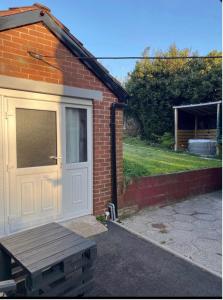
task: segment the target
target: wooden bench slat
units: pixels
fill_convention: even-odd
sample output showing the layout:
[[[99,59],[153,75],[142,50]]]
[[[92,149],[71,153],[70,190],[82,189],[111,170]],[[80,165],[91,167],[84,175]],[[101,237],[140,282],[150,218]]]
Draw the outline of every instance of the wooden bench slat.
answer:
[[[16,245],[14,244],[13,246],[7,247],[9,251],[13,253],[14,255],[18,255],[25,252],[29,252],[34,249],[39,248],[55,240],[55,235],[56,237],[56,238],[60,238],[66,236],[70,234],[71,233],[64,229],[66,228],[61,228],[52,230],[50,233],[44,234],[39,238],[28,239],[26,243],[19,243]],[[4,246],[7,246],[7,244],[4,244]]]
[[[20,242],[25,242],[27,239],[40,236],[44,232],[48,232],[52,229],[56,229],[61,227],[62,226],[56,223],[48,223],[50,224],[39,226],[41,227],[36,227],[31,229],[16,233],[7,237],[4,237],[0,239],[0,244],[2,244],[7,243],[9,246],[10,242],[12,244],[22,241]]]
[[[68,235],[54,240],[40,248],[36,248],[28,252],[24,252],[15,256],[18,260],[22,262],[26,266],[36,262],[38,263],[39,261],[48,257],[52,257],[52,256],[69,248],[81,242],[85,242],[82,237],[76,236],[75,237],[72,233],[68,234]]]
[[[75,287],[75,288],[68,291],[59,295],[59,296],[68,297],[75,297],[80,296],[86,293],[91,289],[93,288],[94,281],[92,280],[91,280],[87,282],[78,287]]]
[[[42,269],[49,265],[56,264],[62,261],[66,258],[74,256],[81,256],[84,251],[86,251],[86,248],[89,248],[93,246],[91,241],[86,241],[88,242],[82,242],[81,244],[72,246],[72,247],[67,249],[52,256],[46,258],[36,263],[35,263],[28,265],[29,271],[34,274],[35,273],[36,273]]]
[[[0,292],[4,292],[5,293],[15,291],[16,287],[16,282],[13,280],[7,280],[5,281],[0,281]]]
[[[57,296],[62,295],[67,291],[65,290],[77,288],[82,285],[84,280],[86,282],[92,280],[93,276],[93,270],[89,268],[89,272],[78,274],[73,273],[68,276],[64,277],[64,280],[61,282],[56,283],[52,284],[49,288],[43,295],[49,297]]]
[[[65,277],[74,278],[78,273],[82,278],[78,284],[83,286],[82,281],[90,280],[92,277],[88,271],[93,265],[97,253],[95,242],[84,238],[70,230],[56,223],[51,223],[44,225],[21,232],[15,234],[11,236],[0,239],[0,247],[3,254],[9,258],[9,264],[13,278],[20,288],[20,292],[25,295],[38,295],[42,296],[41,287],[44,295],[48,288],[51,284]],[[74,290],[74,286],[71,279],[69,282],[64,282],[60,287],[56,284],[55,288],[57,288],[59,294],[61,289],[66,293],[66,288]],[[79,288],[76,284],[75,292],[79,293]],[[43,288],[45,286],[45,292]]]

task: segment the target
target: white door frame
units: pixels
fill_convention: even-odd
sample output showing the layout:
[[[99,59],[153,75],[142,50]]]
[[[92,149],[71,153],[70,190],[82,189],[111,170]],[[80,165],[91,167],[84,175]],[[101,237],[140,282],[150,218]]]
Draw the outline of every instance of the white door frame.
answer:
[[[88,153],[90,161],[89,168],[89,204],[90,206],[89,213],[93,213],[93,117],[92,100],[82,99],[60,96],[45,94],[37,93],[15,90],[0,88],[0,96],[2,99],[2,106],[3,110],[2,115],[2,128],[3,138],[2,136],[3,144],[3,159],[4,177],[3,181],[4,191],[4,199],[0,199],[4,203],[5,217],[5,234],[8,235],[9,233],[9,226],[8,222],[9,210],[9,175],[7,171],[8,165],[8,142],[7,111],[7,97],[26,100],[33,100],[40,101],[55,102],[60,103],[64,105],[70,105],[80,108],[85,108],[89,111],[87,121],[89,130],[87,131],[88,139]],[[66,220],[68,218],[62,216],[58,221]]]

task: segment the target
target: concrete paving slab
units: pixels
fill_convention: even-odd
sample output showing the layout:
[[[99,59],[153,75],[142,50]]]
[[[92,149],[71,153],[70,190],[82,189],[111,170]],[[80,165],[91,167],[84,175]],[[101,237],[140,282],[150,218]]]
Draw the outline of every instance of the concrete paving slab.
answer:
[[[124,226],[129,229],[139,233],[152,241],[158,242],[162,246],[183,256],[211,271],[220,275],[221,277],[222,269],[222,206],[221,191],[201,195],[179,202],[160,207],[146,208],[133,215],[130,217],[122,219],[121,221]]]
[[[60,224],[68,228],[78,234],[82,236],[87,238],[88,237],[103,233],[107,231],[107,227],[105,226],[100,222],[96,220],[95,216],[91,215],[86,215],[88,216],[85,216],[69,220],[70,221],[61,222]]]

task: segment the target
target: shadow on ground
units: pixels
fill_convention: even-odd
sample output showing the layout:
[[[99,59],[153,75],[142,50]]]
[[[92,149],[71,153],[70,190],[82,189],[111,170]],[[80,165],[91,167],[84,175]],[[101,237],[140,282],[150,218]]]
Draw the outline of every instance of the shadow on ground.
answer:
[[[160,248],[149,242],[142,239],[113,223],[108,223],[108,231],[92,238],[97,242],[98,254],[95,270],[95,282],[94,289],[85,297],[203,297],[221,297],[221,278],[213,275],[187,262]]]

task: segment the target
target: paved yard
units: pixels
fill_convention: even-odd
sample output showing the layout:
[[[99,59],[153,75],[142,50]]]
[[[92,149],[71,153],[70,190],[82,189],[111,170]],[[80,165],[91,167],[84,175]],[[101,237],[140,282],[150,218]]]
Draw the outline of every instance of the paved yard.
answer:
[[[187,297],[212,297],[221,297],[221,279],[218,277],[166,251],[150,242],[144,240],[131,233],[114,223],[108,222],[108,231],[94,237],[91,237],[97,242],[98,256],[96,262],[94,279],[95,279],[94,289],[84,296],[88,298],[91,297],[149,297],[168,297],[172,298]]]
[[[139,233],[152,241],[154,241],[167,248],[186,257],[192,261],[201,265],[210,270],[221,275],[222,248],[221,245],[222,241],[221,237],[222,221],[222,207],[221,192],[217,191],[212,193],[201,195],[179,202],[161,207],[145,208],[134,215],[128,218],[122,220],[122,224],[127,228]]]

